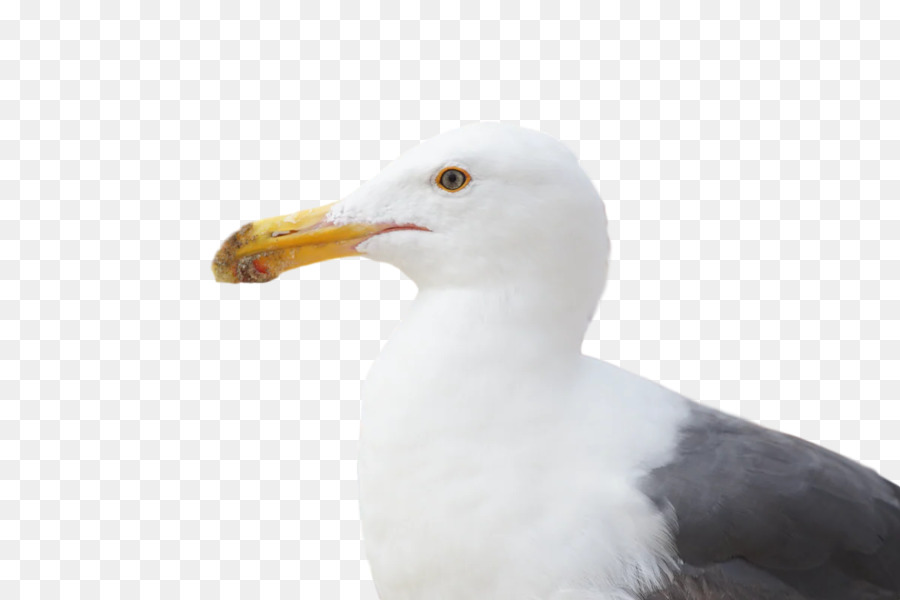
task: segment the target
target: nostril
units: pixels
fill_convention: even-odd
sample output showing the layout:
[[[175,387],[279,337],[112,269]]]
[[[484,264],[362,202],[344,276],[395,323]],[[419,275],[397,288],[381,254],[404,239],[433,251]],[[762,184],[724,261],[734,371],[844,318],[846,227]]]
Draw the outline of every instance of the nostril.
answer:
[[[271,234],[271,238],[275,238],[296,233],[300,230],[294,230],[280,231],[276,231]]]

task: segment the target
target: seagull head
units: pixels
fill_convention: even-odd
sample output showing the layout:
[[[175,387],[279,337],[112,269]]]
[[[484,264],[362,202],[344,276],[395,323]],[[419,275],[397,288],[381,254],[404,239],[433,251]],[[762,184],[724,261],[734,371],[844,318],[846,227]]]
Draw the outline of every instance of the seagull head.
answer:
[[[358,255],[393,264],[422,287],[489,288],[521,290],[535,280],[559,293],[589,294],[595,303],[605,281],[609,244],[604,206],[594,186],[573,155],[562,143],[548,135],[511,125],[481,123],[445,133],[410,150],[345,199],[322,207],[257,221],[244,226],[225,242],[212,264],[218,282],[268,282],[287,270],[328,259]]]

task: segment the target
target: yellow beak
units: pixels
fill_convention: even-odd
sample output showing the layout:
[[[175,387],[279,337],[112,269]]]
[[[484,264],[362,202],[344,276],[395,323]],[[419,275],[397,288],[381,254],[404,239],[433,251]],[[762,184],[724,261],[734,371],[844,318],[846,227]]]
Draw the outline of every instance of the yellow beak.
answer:
[[[371,237],[389,230],[410,229],[425,229],[412,225],[398,225],[391,223],[349,223],[337,226],[326,219],[333,204],[282,216],[264,219],[245,225],[225,241],[215,257],[212,268],[216,281],[230,283],[250,282],[261,283],[274,279],[287,270],[334,258],[358,255],[357,246]]]

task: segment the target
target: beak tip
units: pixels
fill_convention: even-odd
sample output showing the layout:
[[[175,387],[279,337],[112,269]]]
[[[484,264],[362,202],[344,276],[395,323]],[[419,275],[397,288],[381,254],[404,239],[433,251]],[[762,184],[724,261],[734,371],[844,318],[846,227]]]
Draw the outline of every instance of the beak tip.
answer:
[[[237,257],[237,252],[246,242],[246,238],[252,227],[252,223],[248,223],[230,236],[222,245],[216,254],[212,264],[212,270],[216,281],[222,283],[230,283],[234,284],[243,282],[239,272],[239,263]]]
[[[218,255],[211,265],[213,274],[216,281],[220,283],[239,283],[236,273],[236,269],[228,264],[219,260]]]

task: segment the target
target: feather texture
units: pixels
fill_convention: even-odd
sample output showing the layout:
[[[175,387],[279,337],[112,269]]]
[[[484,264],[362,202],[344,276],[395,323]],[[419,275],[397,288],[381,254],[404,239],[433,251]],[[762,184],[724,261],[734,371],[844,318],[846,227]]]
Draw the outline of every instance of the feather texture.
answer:
[[[667,593],[673,598],[698,599],[717,598],[715,590],[731,583],[732,592],[748,581],[778,582],[797,592],[800,598],[814,600],[900,600],[900,489],[873,471],[817,445],[693,403],[690,418],[685,421],[676,459],[651,473],[645,480],[645,491],[665,510],[673,511],[677,526],[676,540],[679,556],[690,567]]]

